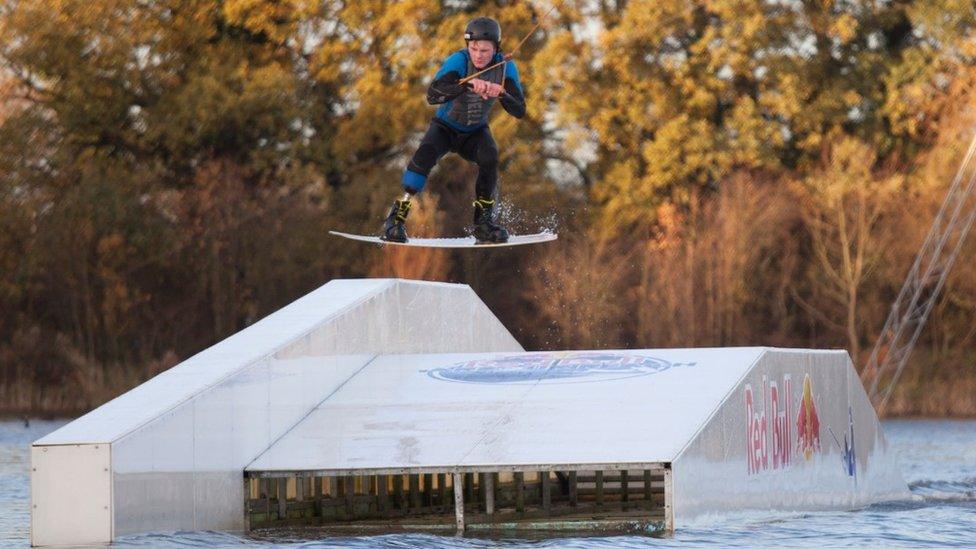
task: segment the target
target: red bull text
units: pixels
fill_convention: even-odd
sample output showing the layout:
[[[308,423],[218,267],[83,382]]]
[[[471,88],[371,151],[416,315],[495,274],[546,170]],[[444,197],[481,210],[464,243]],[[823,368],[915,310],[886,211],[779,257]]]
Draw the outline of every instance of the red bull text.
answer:
[[[784,374],[781,388],[777,381],[769,381],[767,376],[762,376],[762,388],[760,394],[762,401],[762,409],[757,409],[756,397],[750,383],[745,385],[745,395],[747,418],[747,458],[749,475],[770,469],[781,469],[790,465],[792,456],[791,448],[793,407],[792,400],[792,382],[790,374]],[[769,427],[772,423],[771,434]]]

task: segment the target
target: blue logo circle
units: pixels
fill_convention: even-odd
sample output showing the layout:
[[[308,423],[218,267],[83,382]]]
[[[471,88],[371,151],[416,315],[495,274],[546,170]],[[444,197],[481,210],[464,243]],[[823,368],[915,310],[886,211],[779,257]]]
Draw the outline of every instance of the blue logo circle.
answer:
[[[674,363],[658,358],[632,354],[595,352],[591,353],[530,353],[497,358],[472,360],[426,371],[427,375],[438,380],[467,383],[514,384],[543,384],[593,382],[616,380],[658,373],[679,366],[690,366],[695,363]]]

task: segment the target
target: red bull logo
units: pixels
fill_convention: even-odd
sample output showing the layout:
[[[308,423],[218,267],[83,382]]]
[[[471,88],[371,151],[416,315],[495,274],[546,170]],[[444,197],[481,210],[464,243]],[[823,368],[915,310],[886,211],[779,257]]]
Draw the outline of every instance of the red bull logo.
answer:
[[[797,429],[797,452],[803,455],[805,460],[810,460],[815,452],[820,451],[820,423],[813,395],[812,382],[808,373],[804,378],[802,399],[796,421]]]
[[[775,381],[770,381],[766,375],[762,376],[762,386],[759,397],[762,401],[761,410],[757,405],[757,399],[750,383],[745,385],[745,395],[747,418],[747,457],[749,474],[753,474],[770,469],[781,469],[790,465],[792,454],[792,435],[791,431],[792,405],[792,383],[790,375],[785,374],[781,386]]]

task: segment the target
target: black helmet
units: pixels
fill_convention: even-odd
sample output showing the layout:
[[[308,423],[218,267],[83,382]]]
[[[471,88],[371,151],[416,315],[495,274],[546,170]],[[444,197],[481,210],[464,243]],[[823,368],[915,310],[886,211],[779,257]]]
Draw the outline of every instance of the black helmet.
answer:
[[[480,40],[488,40],[493,42],[498,49],[501,38],[501,29],[499,23],[494,19],[487,17],[479,17],[470,21],[466,27],[464,37],[465,41]]]

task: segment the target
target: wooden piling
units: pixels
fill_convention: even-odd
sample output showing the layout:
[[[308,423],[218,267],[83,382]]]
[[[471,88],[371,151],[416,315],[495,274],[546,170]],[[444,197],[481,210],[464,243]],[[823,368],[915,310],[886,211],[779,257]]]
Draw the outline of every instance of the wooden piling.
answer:
[[[403,487],[403,477],[401,474],[393,475],[394,500],[396,508],[402,510],[406,509],[406,502]]]
[[[322,504],[323,480],[321,476],[315,476],[313,482],[314,515],[320,518],[323,516]]]
[[[524,472],[515,472],[514,474],[516,497],[516,511],[522,514],[525,510],[524,480]]]
[[[377,475],[377,507],[379,512],[386,512],[389,507],[388,484],[388,475]]]
[[[428,473],[421,475],[423,479],[423,506],[430,508],[433,504],[433,475]]]
[[[420,480],[419,475],[415,474],[411,474],[408,478],[409,486],[409,496],[410,508],[417,509],[421,507]]]
[[[625,511],[628,507],[629,497],[629,493],[628,470],[621,470],[620,473],[621,505]]]
[[[351,518],[354,514],[354,476],[348,475],[344,477],[344,506],[348,518]]]
[[[596,504],[599,506],[603,505],[604,501],[604,488],[603,471],[596,471],[595,476]]]
[[[652,485],[651,474],[651,470],[646,468],[643,472],[643,482],[644,486],[643,493],[644,500],[650,502],[652,498],[652,494],[651,489]]]
[[[574,507],[577,506],[578,500],[578,496],[577,471],[569,471],[569,500],[570,506]]]
[[[474,494],[474,473],[462,473],[462,477],[464,480],[464,491],[465,501],[475,501]]]
[[[440,472],[437,476],[437,505],[441,507],[447,507],[446,496],[446,475]]]
[[[542,504],[543,508],[546,513],[550,512],[551,508],[551,496],[550,475],[548,471],[539,471],[542,489]]]

